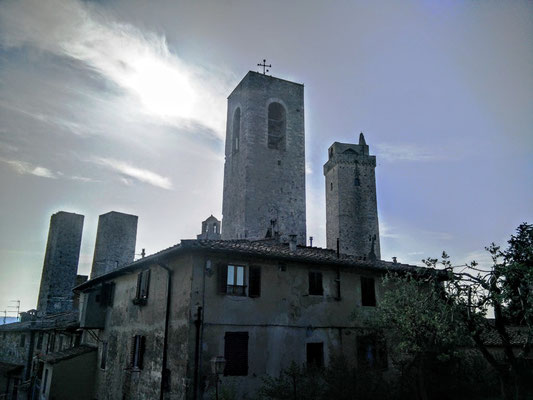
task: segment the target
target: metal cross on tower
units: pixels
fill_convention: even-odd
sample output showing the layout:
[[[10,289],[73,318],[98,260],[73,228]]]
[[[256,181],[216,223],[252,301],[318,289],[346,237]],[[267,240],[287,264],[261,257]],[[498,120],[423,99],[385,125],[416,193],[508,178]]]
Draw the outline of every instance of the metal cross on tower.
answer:
[[[266,65],[266,59],[263,59],[263,63],[256,64],[259,66],[263,67],[263,74],[266,75],[266,72],[269,72],[269,69],[266,68],[272,68],[271,64]]]

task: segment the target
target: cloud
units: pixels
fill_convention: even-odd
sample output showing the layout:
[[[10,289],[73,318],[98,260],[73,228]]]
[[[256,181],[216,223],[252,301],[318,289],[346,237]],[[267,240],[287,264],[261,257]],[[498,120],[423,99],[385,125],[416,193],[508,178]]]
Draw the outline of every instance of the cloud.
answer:
[[[145,183],[164,189],[168,190],[172,189],[172,183],[170,179],[151,171],[133,166],[125,162],[113,159],[103,158],[94,158],[92,161],[96,164],[106,167],[111,170],[113,170],[122,174],[121,180],[124,184],[131,185],[131,178],[141,182]]]
[[[18,173],[22,175],[26,175],[27,174],[45,178],[56,179],[58,175],[47,168],[41,166],[33,165],[27,162],[16,160],[8,160],[0,158],[0,162],[1,161],[7,164]]]
[[[396,232],[394,227],[393,227],[382,221],[379,221],[379,231],[380,237],[398,239],[402,237],[402,235]]]
[[[174,53],[169,50],[165,37],[148,32],[143,32],[132,25],[118,22],[100,12],[99,5],[73,0],[24,0],[3,2],[0,8],[0,44],[6,48],[29,46],[57,55],[76,60],[115,84],[121,94],[134,101],[128,102],[132,112],[140,110],[148,118],[172,125],[184,126],[195,122],[207,126],[222,138],[225,124],[225,96],[229,91],[231,78],[220,71],[212,72],[186,64]],[[67,126],[77,133],[79,126]]]
[[[376,145],[377,150],[376,153],[380,160],[384,160],[389,162],[398,161],[414,161],[421,162],[440,160],[443,157],[415,145],[409,144],[392,144],[382,143]]]

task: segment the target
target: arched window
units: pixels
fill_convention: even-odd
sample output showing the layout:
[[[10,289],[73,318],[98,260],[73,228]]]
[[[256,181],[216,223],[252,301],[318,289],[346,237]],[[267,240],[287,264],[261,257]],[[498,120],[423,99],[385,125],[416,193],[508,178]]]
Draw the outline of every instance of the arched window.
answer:
[[[240,125],[241,115],[240,108],[237,108],[234,113],[233,122],[232,148],[233,153],[235,153],[239,151],[240,143]]]
[[[268,110],[268,148],[281,150],[285,150],[286,117],[286,112],[284,107],[279,103],[274,102],[269,105]]]

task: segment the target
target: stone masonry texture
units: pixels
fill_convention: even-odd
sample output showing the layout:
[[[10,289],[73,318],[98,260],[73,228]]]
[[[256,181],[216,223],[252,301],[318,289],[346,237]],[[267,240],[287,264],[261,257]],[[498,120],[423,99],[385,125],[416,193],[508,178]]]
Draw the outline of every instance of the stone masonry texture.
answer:
[[[361,133],[359,145],[334,142],[329,149],[329,158],[324,167],[326,190],[326,220],[327,248],[336,250],[338,237],[341,253],[358,257],[364,260],[372,259],[371,253],[373,248],[373,253],[377,259],[380,259],[380,249],[375,177],[376,157],[369,154],[369,149]]]
[[[138,216],[112,211],[108,213],[100,215],[98,225],[91,275],[91,279],[112,271],[120,267],[133,262],[135,253]]]
[[[268,233],[272,235],[278,234],[282,240],[288,240],[290,235],[296,235],[298,244],[304,245],[306,241],[305,166],[305,149],[303,85],[253,72],[249,72],[230,95],[228,99],[227,130],[226,136],[223,205],[222,239],[263,239]],[[268,115],[269,105],[275,102],[281,104],[286,112],[285,144],[278,149],[268,148]],[[233,134],[235,130],[233,124],[237,109],[240,109],[239,146],[235,149]]]
[[[73,297],[72,288],[76,285],[76,280],[80,249],[84,217],[83,215],[65,212],[61,211],[51,216],[47,245],[41,280],[37,309],[40,314],[51,314],[70,311],[73,305]]]

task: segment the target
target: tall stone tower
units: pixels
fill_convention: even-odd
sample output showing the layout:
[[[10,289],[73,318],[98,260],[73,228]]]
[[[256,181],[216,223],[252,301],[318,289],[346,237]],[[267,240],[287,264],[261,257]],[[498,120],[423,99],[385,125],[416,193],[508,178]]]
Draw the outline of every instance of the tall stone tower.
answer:
[[[362,132],[359,138],[359,144],[333,143],[329,149],[329,157],[324,167],[324,172],[326,184],[326,214],[327,248],[336,250],[338,238],[341,253],[352,255],[368,260],[380,259],[380,246],[377,207],[375,174],[376,160],[375,156],[369,154],[369,147],[366,143]]]
[[[283,240],[289,241],[289,235],[296,235],[298,243],[303,245],[306,241],[305,168],[304,105],[304,89],[303,85],[250,71],[228,97],[223,202],[222,239],[247,239],[254,240],[278,236]]]
[[[138,216],[112,211],[105,214],[100,215],[98,224],[96,241],[91,272],[91,279],[107,273],[134,261]]]
[[[48,238],[42,274],[37,308],[37,312],[42,315],[71,311],[73,307],[73,295],[72,290],[76,283],[84,217],[83,215],[61,211],[51,216]]]

